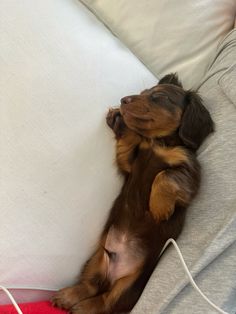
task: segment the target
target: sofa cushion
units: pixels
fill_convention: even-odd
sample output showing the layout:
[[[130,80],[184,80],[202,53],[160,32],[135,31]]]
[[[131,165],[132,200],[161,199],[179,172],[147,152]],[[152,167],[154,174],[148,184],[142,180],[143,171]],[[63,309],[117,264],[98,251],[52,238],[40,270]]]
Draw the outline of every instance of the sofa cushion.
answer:
[[[190,88],[197,84],[204,74],[210,61],[212,55],[223,36],[233,27],[236,10],[236,4],[235,0],[193,0],[189,1],[181,0],[177,1],[155,0],[128,0],[81,0],[132,50],[158,78],[169,72],[178,72],[181,79],[185,87]]]
[[[87,8],[78,1],[62,0],[35,1],[1,0],[0,52],[1,128],[0,142],[1,188],[0,206],[1,210],[0,229],[0,284],[10,287],[34,287],[58,289],[74,281],[81,266],[88,257],[97,239],[112,203],[120,188],[120,181],[114,166],[114,145],[113,134],[106,125],[105,116],[109,107],[118,104],[121,97],[130,93],[135,93],[156,83],[156,79],[127,48],[122,45]],[[126,74],[124,80],[124,69],[129,69]],[[17,289],[13,295],[18,295]],[[18,301],[23,299],[19,296]]]
[[[235,89],[236,83],[236,64],[234,64],[225,72],[222,75],[219,79],[219,84],[224,92],[233,104],[236,106],[236,87]]]

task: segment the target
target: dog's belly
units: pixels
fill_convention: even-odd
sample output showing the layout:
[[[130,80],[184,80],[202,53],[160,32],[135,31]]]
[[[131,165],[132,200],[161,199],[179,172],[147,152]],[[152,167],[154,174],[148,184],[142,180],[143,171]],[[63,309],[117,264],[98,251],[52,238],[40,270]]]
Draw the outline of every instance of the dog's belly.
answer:
[[[145,253],[141,246],[138,239],[131,235],[127,232],[118,230],[113,227],[111,227],[108,232],[106,239],[105,244],[104,256],[106,265],[107,275],[112,284],[117,280],[128,275],[133,274],[138,271],[143,264],[145,259]]]

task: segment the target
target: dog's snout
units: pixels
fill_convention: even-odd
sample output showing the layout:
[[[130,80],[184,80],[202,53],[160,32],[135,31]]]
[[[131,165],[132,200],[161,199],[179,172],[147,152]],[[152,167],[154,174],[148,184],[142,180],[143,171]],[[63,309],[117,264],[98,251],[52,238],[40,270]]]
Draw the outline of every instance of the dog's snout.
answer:
[[[132,102],[132,97],[130,96],[126,96],[128,97],[123,97],[121,100],[121,104],[128,104]]]

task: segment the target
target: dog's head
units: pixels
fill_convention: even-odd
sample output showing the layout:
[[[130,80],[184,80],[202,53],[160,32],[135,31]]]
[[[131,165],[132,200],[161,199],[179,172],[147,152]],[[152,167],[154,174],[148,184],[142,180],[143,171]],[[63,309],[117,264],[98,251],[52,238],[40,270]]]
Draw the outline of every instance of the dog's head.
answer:
[[[213,131],[213,122],[207,109],[203,106],[201,98],[197,94],[196,92],[184,90],[176,75],[174,74],[170,74],[161,79],[158,85],[144,91],[139,95],[133,95],[122,98],[121,103],[120,111],[127,126],[142,136],[150,138],[157,138],[169,136],[175,133],[177,133],[184,144],[188,147],[195,150],[199,147],[208,134]]]

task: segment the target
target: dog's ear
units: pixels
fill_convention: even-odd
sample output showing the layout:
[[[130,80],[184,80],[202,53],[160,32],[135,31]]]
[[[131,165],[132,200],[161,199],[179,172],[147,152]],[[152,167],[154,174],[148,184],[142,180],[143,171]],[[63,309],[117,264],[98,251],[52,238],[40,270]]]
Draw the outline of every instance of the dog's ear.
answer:
[[[186,100],[185,109],[182,117],[181,124],[179,130],[179,135],[185,145],[193,150],[197,150],[206,137],[212,132],[214,131],[214,124],[208,111],[204,106],[200,97],[196,92],[188,91],[186,96]]]
[[[181,87],[182,87],[182,83],[180,82],[178,77],[176,73],[171,73],[166,75],[162,78],[161,79],[158,84],[158,85],[161,84],[170,84],[175,85]]]

